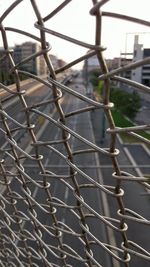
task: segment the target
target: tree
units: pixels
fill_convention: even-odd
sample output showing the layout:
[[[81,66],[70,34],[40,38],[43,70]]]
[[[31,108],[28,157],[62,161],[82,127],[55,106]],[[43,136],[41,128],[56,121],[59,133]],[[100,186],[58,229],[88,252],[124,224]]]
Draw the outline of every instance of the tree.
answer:
[[[120,89],[116,88],[112,88],[111,90],[110,97],[110,101],[114,103],[114,108],[119,111],[124,115],[125,115],[129,118],[134,119],[137,113],[141,107],[141,100],[139,94],[135,91],[134,91],[131,93],[129,93]]]
[[[126,116],[132,120],[134,119],[137,113],[141,107],[141,99],[139,95],[136,91],[134,91],[130,93],[126,91],[124,91],[120,88],[116,88],[112,87],[114,85],[111,85],[110,96],[110,101],[113,102],[115,107],[113,107],[121,113],[121,114]],[[90,73],[90,82],[92,83],[94,91],[99,95],[100,95],[100,99],[102,99],[103,83],[103,81],[101,81],[98,79],[99,73],[100,72],[95,70]]]
[[[93,85],[95,87],[98,85],[99,81],[98,76],[100,75],[99,71],[95,70],[94,70],[90,72],[89,76],[89,80]]]

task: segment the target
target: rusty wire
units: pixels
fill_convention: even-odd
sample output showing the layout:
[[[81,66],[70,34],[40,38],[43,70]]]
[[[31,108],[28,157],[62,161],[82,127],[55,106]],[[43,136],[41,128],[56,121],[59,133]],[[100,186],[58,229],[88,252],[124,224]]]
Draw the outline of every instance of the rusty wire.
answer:
[[[113,70],[109,72],[103,53],[105,49],[101,43],[101,23],[103,16],[112,17],[138,23],[150,27],[150,22],[123,15],[101,11],[101,7],[110,0],[91,1],[90,15],[95,16],[95,44],[89,44],[47,28],[45,23],[67,6],[72,0],[64,1],[54,10],[43,19],[35,0],[31,0],[31,5],[37,20],[34,25],[39,31],[39,37],[18,28],[5,27],[5,18],[24,0],[16,0],[3,14],[0,19],[0,27],[5,55],[0,60],[8,59],[10,66],[10,71],[15,79],[15,90],[1,83],[3,90],[1,97],[0,109],[1,121],[1,135],[6,144],[1,150],[0,172],[1,180],[0,205],[1,209],[0,230],[0,266],[62,266],[66,267],[77,266],[104,266],[102,262],[95,257],[94,248],[97,247],[105,256],[110,258],[113,266],[130,266],[130,261],[133,255],[150,262],[150,253],[143,247],[128,238],[128,221],[144,225],[148,226],[150,222],[141,215],[126,206],[123,199],[125,194],[121,184],[127,182],[138,183],[148,191],[150,187],[146,177],[136,175],[123,171],[118,160],[119,150],[117,146],[117,135],[123,132],[133,135],[146,145],[150,141],[137,133],[142,129],[149,129],[150,125],[143,125],[131,127],[117,128],[113,120],[111,112],[112,104],[109,99],[110,95],[110,78],[135,87],[149,94],[150,88],[118,76],[123,71],[150,63],[150,58]],[[104,91],[103,102],[97,102],[61,83],[57,76],[78,63],[93,56],[96,54],[102,74],[99,78],[104,81]],[[109,144],[106,148],[99,146],[94,142],[87,139],[66,124],[67,119],[97,109],[104,111],[108,124]],[[91,50],[90,52],[59,69],[54,69],[49,56],[51,45],[48,43],[46,33]],[[75,156],[89,154],[106,156],[111,160],[113,185],[106,185],[83,171],[79,164],[75,160]],[[29,37],[41,45],[41,50],[15,65],[9,43],[8,32],[14,32]],[[116,213],[109,216],[103,212],[96,211],[84,199],[83,190],[89,188],[92,192],[96,187],[104,202],[108,197],[117,204]],[[47,98],[30,104],[27,99],[28,91],[22,90],[21,73],[48,88]],[[23,64],[42,55],[49,71],[47,80],[20,69]],[[49,125],[49,131],[54,127],[59,129],[60,133],[58,140],[38,140],[38,132],[36,126],[36,120],[33,124],[32,116],[42,119]],[[107,231],[115,236],[119,235],[120,244],[114,243],[109,238],[105,241],[94,234],[90,228],[89,221],[95,219],[97,224],[106,226]],[[66,167],[67,172],[57,172],[58,166],[52,168],[45,166],[43,153],[44,149],[61,159]],[[19,122],[12,114],[8,114],[5,109],[5,104],[9,98],[17,100],[20,105],[20,109],[24,117],[25,123]],[[84,105],[69,113],[63,112],[63,95],[66,93],[81,101]],[[56,196],[50,184],[54,182],[66,188],[73,197],[73,203],[69,203]],[[65,212],[77,223],[77,227],[65,223],[60,215]],[[15,139],[15,134],[24,133],[26,142],[31,149],[26,150],[23,144]],[[72,147],[72,136],[84,144],[84,148],[76,151]],[[45,106],[51,106],[56,111],[57,117],[45,112]],[[41,212],[47,219],[48,224],[44,224],[38,217]],[[79,252],[70,244],[78,239]],[[34,193],[38,189],[40,193],[38,200]],[[34,174],[28,170],[27,165],[34,170]],[[83,183],[79,182],[78,176],[82,177]],[[41,203],[40,194],[44,196]],[[17,186],[13,186],[14,180]]]

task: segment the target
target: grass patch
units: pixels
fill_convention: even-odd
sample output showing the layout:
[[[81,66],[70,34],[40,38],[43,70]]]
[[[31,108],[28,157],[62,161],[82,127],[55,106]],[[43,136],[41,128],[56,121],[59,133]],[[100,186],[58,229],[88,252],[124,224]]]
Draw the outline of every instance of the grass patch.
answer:
[[[112,109],[112,114],[115,124],[117,127],[121,127],[121,128],[134,126],[134,124],[120,113],[119,111],[113,110]]]
[[[116,126],[119,127],[123,128],[126,127],[130,127],[135,126],[132,122],[122,115],[119,111],[113,110],[112,111],[112,115]],[[132,136],[127,133],[120,133],[120,137],[122,138],[123,142],[128,143],[126,142],[130,143],[141,142],[138,138]],[[138,134],[149,140],[150,140],[150,135],[149,133],[142,130],[137,132],[139,133]]]

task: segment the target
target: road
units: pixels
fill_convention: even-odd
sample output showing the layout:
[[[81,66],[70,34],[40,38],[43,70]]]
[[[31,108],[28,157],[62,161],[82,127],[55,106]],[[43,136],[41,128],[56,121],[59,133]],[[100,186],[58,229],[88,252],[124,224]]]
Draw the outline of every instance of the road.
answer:
[[[66,125],[76,132],[89,140],[94,141],[94,136],[89,113],[85,113],[66,120]],[[58,175],[68,175],[68,166],[65,161],[60,158],[50,150],[51,151],[44,151],[43,149],[42,153],[44,158],[46,170],[51,171]],[[97,181],[100,174],[95,167],[98,163],[95,155],[89,154],[84,154],[84,157],[80,155],[75,157],[75,162],[77,166],[88,175],[92,177]],[[64,202],[68,205],[76,206],[76,200],[72,192],[68,187],[64,186],[63,182],[58,180],[57,182],[51,179],[51,189],[53,196],[56,200],[58,199]],[[92,208],[99,213],[102,213],[102,209],[100,197],[99,193],[97,189],[91,189],[82,188],[82,196],[85,202]],[[81,231],[79,221],[68,209],[65,210],[59,209],[58,216],[58,220],[74,230],[74,232],[80,233]],[[99,225],[97,223],[98,220],[95,218],[87,218],[87,223],[91,230],[94,235],[102,241],[106,243],[106,234],[105,229],[103,224]],[[62,107],[65,113],[69,113],[71,110],[75,110],[84,106],[81,101],[70,96],[66,95],[63,100]],[[76,253],[85,257],[84,252],[84,247],[79,240],[75,237],[68,235],[64,235],[63,242],[76,251]],[[41,136],[40,141],[51,140],[59,140],[61,137],[61,133],[58,128],[52,127],[50,132],[49,124]],[[109,258],[100,247],[95,246],[94,251],[94,257],[104,266],[110,266]],[[85,145],[81,142],[73,137],[72,137],[70,141],[71,147],[73,151],[84,149]],[[70,257],[68,263],[73,266],[77,265],[81,267],[85,265]],[[88,183],[81,175],[77,175],[76,178],[79,184]],[[45,224],[53,222],[47,220],[47,215],[46,217],[42,215],[39,215],[39,220]],[[72,87],[80,92],[85,94],[83,85],[76,87],[73,84]],[[62,145],[56,145],[57,149],[62,153],[66,153]],[[41,195],[40,191],[37,191],[35,196],[38,200]],[[45,195],[43,195],[43,199],[41,199],[41,203],[44,201]],[[28,162],[24,163],[28,166]],[[85,208],[83,212],[87,212]],[[53,118],[56,118],[56,113]]]
[[[121,170],[126,171],[131,174],[139,176],[143,173],[144,174],[150,174],[149,161],[149,155],[140,144],[132,145],[125,145],[121,144],[118,139],[116,146],[120,151],[118,159]],[[146,189],[136,182],[124,182],[121,187],[122,187],[125,193],[124,198],[125,207],[131,209],[139,214],[148,220],[150,220],[149,196],[145,190]],[[150,251],[150,245],[149,241],[150,239],[149,226],[147,225],[136,223],[128,219],[128,229],[127,233],[128,239],[137,242],[141,246]],[[103,147],[107,147],[109,144],[109,137],[107,134],[102,141],[102,131],[101,127],[103,118],[101,111],[94,111],[94,114],[92,114],[92,119],[95,135],[97,145],[101,145]],[[115,185],[115,181],[112,175],[113,171],[111,161],[104,155],[100,156],[101,172],[104,180],[106,184]],[[149,261],[136,257],[132,254],[130,266],[142,267],[140,266],[149,267]],[[108,201],[112,217],[117,216],[116,211],[118,209],[117,204],[108,197]],[[121,241],[118,236],[114,232],[118,245]],[[140,173],[141,174],[137,173],[137,168]]]
[[[6,112],[8,116],[7,121],[7,123],[10,129],[14,132],[12,135],[15,141],[20,143],[22,138],[24,138],[26,134],[26,130],[15,131],[13,130],[20,126],[16,124],[11,118],[11,117],[15,120],[20,124],[25,126],[26,124],[26,116],[24,110],[24,103],[20,101],[18,97],[14,95],[14,97],[9,100],[8,100],[3,104],[3,108],[4,112]],[[30,79],[30,82],[26,84],[25,82],[23,86],[22,87],[22,91],[24,90],[27,92],[25,98],[27,105],[30,106],[34,103],[40,102],[41,100],[45,100],[49,98],[51,93],[51,91],[45,86],[34,81]],[[1,130],[1,134],[0,143],[1,149],[4,149],[7,145],[8,147],[7,140],[5,143],[5,135]],[[36,114],[31,114],[30,117],[30,121],[36,124],[40,120]],[[3,125],[0,121],[0,125],[1,129],[4,129]],[[26,141],[22,141],[24,147],[28,144],[24,142]],[[44,107],[40,107],[40,110],[43,110]],[[30,139],[28,138],[27,142],[29,143]]]
[[[40,146],[37,151],[43,156],[42,162],[47,174],[46,179],[49,184],[50,188],[44,189],[42,185],[42,179],[45,180],[45,176],[40,174],[37,162],[27,159],[22,160],[26,175],[24,178],[28,189],[26,191],[21,182],[17,177],[12,179],[10,186],[13,193],[18,192],[16,208],[22,212],[22,220],[21,229],[28,236],[27,243],[34,256],[32,256],[32,261],[39,267],[44,265],[39,256],[42,250],[34,238],[37,234],[41,235],[45,245],[44,248],[47,255],[46,257],[48,261],[53,262],[59,266],[63,266],[61,261],[56,259],[54,253],[59,254],[51,245],[58,246],[58,239],[51,236],[55,228],[53,215],[49,212],[48,205],[50,200],[49,193],[52,195],[52,201],[57,210],[56,215],[58,225],[63,233],[61,240],[66,245],[65,249],[71,255],[67,257],[67,263],[73,266],[83,267],[85,265],[79,257],[85,258],[85,245],[77,236],[81,235],[81,228],[82,224],[79,218],[79,212],[75,213],[77,204],[76,193],[72,188],[76,188],[75,183],[68,175],[69,169],[66,159],[61,157],[50,148],[52,147]],[[98,215],[103,215],[107,208],[105,201],[108,201],[109,212],[112,217],[117,218],[117,213],[118,208],[117,203],[110,198],[103,200],[101,193],[96,187],[82,186],[90,183],[80,172],[75,177],[84,201],[90,207],[91,211],[84,207],[81,208],[86,216],[86,222],[92,234],[103,243],[108,243],[108,237],[105,226],[99,216],[89,216],[94,209]],[[71,150],[75,153],[74,158],[74,163],[84,172],[95,180],[101,183],[103,178],[105,184],[114,185],[115,183],[112,177],[112,166],[109,158],[101,154],[89,153],[79,154],[74,152],[89,147],[75,137],[71,137],[70,142]],[[77,132],[90,141],[95,142],[100,146],[108,147],[108,138],[105,137],[103,145],[101,142],[101,111],[96,111],[88,112],[66,118],[66,126]],[[125,192],[125,206],[134,210],[148,219],[149,213],[149,199],[143,193],[143,188],[137,183],[126,182],[122,186]],[[51,122],[33,113],[31,115],[31,121],[36,125],[35,130],[36,136],[38,141],[59,141],[62,137],[61,130]],[[148,227],[128,221],[129,228],[127,233],[129,239],[134,240],[149,250],[149,234]],[[113,266],[108,254],[104,252],[100,245],[90,244],[96,261],[104,267],[123,267],[123,264]],[[62,108],[65,114],[83,107],[87,104],[74,97],[65,93],[61,102]],[[29,105],[47,99],[48,92],[48,88],[41,86],[25,99]],[[119,162],[123,170],[130,172],[134,174],[136,171],[126,154],[124,149],[118,140],[117,147],[120,151]],[[21,104],[15,102],[14,104],[6,106],[6,112],[22,124],[25,120],[21,113]],[[30,144],[30,140],[25,132],[21,137],[18,132],[14,138],[24,150],[27,145],[26,151],[31,155],[35,154],[35,150]],[[71,88],[83,94],[87,94],[80,78],[77,78],[72,81]],[[49,106],[40,106],[40,110],[49,115],[56,120],[58,119],[58,114],[54,108]],[[149,262],[133,256],[131,262],[131,266],[144,267],[148,266]],[[36,215],[35,217],[25,198],[27,192],[30,192],[28,196],[34,198],[33,208]],[[52,146],[66,156],[66,149],[61,142]],[[115,237],[115,241],[120,248],[120,236],[115,231],[111,231],[111,235]],[[14,218],[14,209],[13,205],[6,205],[6,211]],[[143,161],[138,162],[134,151],[130,151],[138,164],[143,165]],[[73,208],[72,209],[61,207],[60,201]],[[16,245],[22,247],[25,243],[16,239]],[[34,219],[39,228],[35,231],[35,225],[31,222],[30,218]],[[27,264],[28,260],[24,256],[20,256],[20,260]],[[17,233],[18,227],[11,221],[11,226]],[[13,122],[9,120],[9,126],[14,128]],[[5,139],[0,139],[2,145]],[[93,239],[88,234],[87,239]],[[76,252],[76,254],[69,249],[71,248]],[[145,160],[142,155],[141,160]],[[7,199],[9,195],[7,191]],[[74,233],[71,233],[71,228]],[[134,149],[141,149],[141,147]],[[126,148],[130,149],[127,145]],[[27,218],[23,215],[26,214]],[[131,150],[134,150],[132,146]]]
[[[150,102],[148,98],[146,99],[148,100],[141,99],[141,103],[142,107],[141,108],[138,112],[135,119],[135,123],[139,124],[140,125],[145,124],[149,124],[150,112]]]
[[[65,179],[55,178],[56,175],[62,177],[68,176],[69,168],[65,161],[50,149],[43,147],[38,151],[42,154],[43,158],[42,162],[47,172],[56,174],[51,178],[47,177],[47,180],[50,181],[50,191],[52,195],[53,202],[57,203],[61,201],[67,205],[76,207],[77,201],[73,191],[65,185],[64,181],[69,181],[68,183],[74,187],[75,186],[69,177]],[[32,183],[30,179],[26,176],[25,179],[28,190],[34,199],[35,203],[39,203],[43,208],[35,204],[34,209],[36,213],[36,217],[41,224],[49,230],[49,226],[54,224],[52,217],[48,215],[44,208],[48,206],[48,198],[47,191],[42,189],[44,187],[37,186],[41,177],[39,173],[39,165],[33,161],[27,159],[22,162],[25,169],[25,173],[30,176],[35,183]],[[13,178],[10,186],[12,191],[18,193],[16,208],[28,216],[28,220],[23,216],[21,229],[26,232],[35,233],[34,225],[29,220],[33,215],[30,210],[26,200],[24,202],[25,192],[19,179],[17,178]],[[79,256],[85,258],[85,245],[80,239],[71,234],[65,234],[64,232],[62,239],[63,243],[67,245],[66,249],[70,255],[67,258],[67,263],[73,266],[77,266],[81,267],[86,265],[81,260],[77,259]],[[77,187],[81,187],[82,197],[86,204],[89,205],[91,210],[95,210],[99,214],[103,214],[103,208],[100,194],[97,188],[82,187],[83,184],[90,183],[80,174],[76,175]],[[90,114],[87,112],[66,119],[66,125],[90,141],[94,142],[94,137],[93,130],[90,118]],[[74,160],[77,166],[84,172],[98,182],[101,175],[99,168],[99,162],[94,153],[84,153],[86,154],[74,156]],[[61,131],[50,122],[48,122],[41,118],[40,120],[33,115],[32,119],[34,123],[39,125],[35,129],[38,141],[55,140],[61,140]],[[57,211],[56,216],[61,228],[68,227],[78,235],[81,235],[81,222],[78,217],[79,216],[78,211],[76,217],[73,210],[57,207]],[[107,243],[106,230],[104,224],[99,222],[98,218],[91,216],[87,216],[86,222],[92,234],[102,242]],[[47,253],[47,259],[51,262],[55,262],[58,266],[62,266],[60,261],[55,258],[48,248],[48,246],[57,244],[57,238],[53,238],[39,224],[38,227],[42,234],[42,239],[46,245],[45,249]],[[65,94],[63,98],[62,107],[65,113],[84,107],[86,104],[70,95]],[[108,256],[100,246],[96,245],[90,245],[95,259],[104,266],[110,266],[111,262]],[[16,102],[10,106],[6,106],[6,110],[9,115],[13,115],[14,118],[21,123],[26,119],[21,116],[20,109],[21,111],[20,103]],[[45,89],[44,87],[37,90],[26,99],[29,106],[34,102],[39,102],[41,99],[40,91]],[[74,137],[71,137],[70,142],[72,151],[80,150],[85,148],[85,144]],[[26,144],[27,140],[26,134],[20,138],[18,134],[14,137],[23,149]],[[78,86],[72,82],[72,88],[85,95],[85,89],[82,83],[78,82]],[[47,114],[49,114],[57,121],[58,115],[55,110],[45,110],[45,107],[41,109]],[[35,251],[39,250],[37,243],[30,237],[27,243]],[[65,148],[61,143],[53,146],[62,153],[66,154]],[[14,212],[14,206],[8,205],[6,208],[7,213],[13,216]],[[30,140],[28,140],[28,145],[27,150],[31,155],[35,153],[34,148],[29,145]],[[44,266],[41,260],[33,257],[32,260],[39,266]],[[82,208],[84,214],[90,213],[86,208]],[[22,242],[16,240],[17,246],[22,246]],[[23,262],[27,262],[26,258],[22,257],[19,259]],[[13,228],[17,228],[12,222],[11,227]],[[11,120],[8,126],[13,127]],[[70,246],[75,252],[69,250]],[[56,253],[55,249],[52,250]]]

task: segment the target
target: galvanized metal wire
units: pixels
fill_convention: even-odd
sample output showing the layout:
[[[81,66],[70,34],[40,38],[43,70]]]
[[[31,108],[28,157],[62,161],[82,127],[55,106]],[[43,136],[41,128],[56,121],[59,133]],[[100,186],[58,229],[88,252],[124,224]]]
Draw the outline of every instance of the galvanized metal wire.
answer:
[[[144,91],[149,94],[150,88],[118,76],[122,71],[129,70],[150,63],[150,58],[145,59],[114,70],[109,71],[103,54],[105,49],[101,43],[101,22],[104,16],[138,23],[150,27],[150,22],[136,18],[114,13],[101,11],[101,7],[109,0],[91,1],[90,15],[95,16],[95,44],[89,44],[71,37],[55,31],[46,27],[45,23],[49,21],[72,1],[64,0],[58,7],[44,18],[41,13],[35,0],[30,1],[36,20],[34,25],[39,31],[38,37],[19,28],[5,27],[5,19],[24,0],[15,0],[5,11],[0,19],[0,27],[3,44],[4,56],[0,61],[7,60],[10,65],[9,71],[15,79],[14,89],[4,84],[0,84],[1,88],[0,112],[1,120],[0,125],[1,138],[5,144],[1,146],[0,153],[1,157],[0,162],[0,211],[1,215],[0,224],[0,266],[62,266],[66,267],[77,266],[104,266],[103,257],[95,257],[95,248],[99,250],[100,254],[109,259],[110,266],[131,266],[130,262],[133,256],[150,262],[150,252],[144,247],[128,238],[128,228],[130,228],[130,222],[141,225],[144,231],[150,224],[149,220],[133,210],[124,204],[124,182],[130,187],[129,183],[138,183],[145,192],[150,189],[148,178],[138,175],[123,170],[118,160],[119,150],[117,143],[117,136],[121,133],[127,133],[134,136],[144,144],[149,145],[149,140],[138,134],[141,129],[149,130],[150,125],[144,125],[120,128],[116,127],[111,112],[113,106],[110,102],[110,79],[134,86],[140,91]],[[57,76],[68,70],[76,64],[89,58],[96,54],[99,63],[99,67],[102,72],[99,79],[104,81],[104,94],[102,103],[94,100],[62,83]],[[92,141],[88,140],[68,124],[67,119],[95,110],[102,110],[106,117],[108,125],[107,133],[109,137],[108,147],[101,146]],[[90,52],[58,69],[54,69],[49,54],[51,46],[47,40],[46,33],[91,50]],[[76,162],[76,156],[88,155],[106,156],[111,163],[112,175],[110,184],[106,184],[90,175]],[[9,44],[8,32],[14,32],[29,37],[40,44],[42,50],[15,64],[12,54],[12,50]],[[85,199],[85,191],[95,193],[97,189],[103,205],[107,198],[111,198],[111,202],[115,204],[115,213],[109,216],[104,210],[100,212],[92,207]],[[48,75],[47,80],[20,68],[24,63],[42,55],[48,68]],[[30,88],[26,90],[22,89],[23,84],[20,80],[21,74],[47,88],[45,95],[41,97],[44,90],[40,90],[40,97],[30,103],[28,99],[28,92]],[[44,121],[51,132],[53,128],[59,129],[58,139],[52,140],[48,138],[44,140],[39,140],[38,136],[40,120]],[[68,112],[63,109],[64,93],[81,101],[82,105],[76,109]],[[55,194],[54,186],[56,182],[60,188],[66,188],[73,199],[71,203]],[[12,105],[16,103],[24,121],[16,119],[16,115],[9,113],[6,107],[8,101],[12,101]],[[47,166],[44,160],[46,155],[52,158],[53,154],[63,162],[62,166]],[[91,220],[94,225],[99,225],[99,230],[103,225],[108,236],[105,240],[95,233],[91,226]],[[73,137],[83,144],[83,149],[76,150],[72,147]],[[108,237],[119,235],[119,241],[115,242]],[[63,220],[64,215],[71,218],[72,223]],[[50,108],[52,112],[45,112],[46,108]],[[78,249],[73,246],[76,241]],[[24,139],[21,143],[20,136]]]

